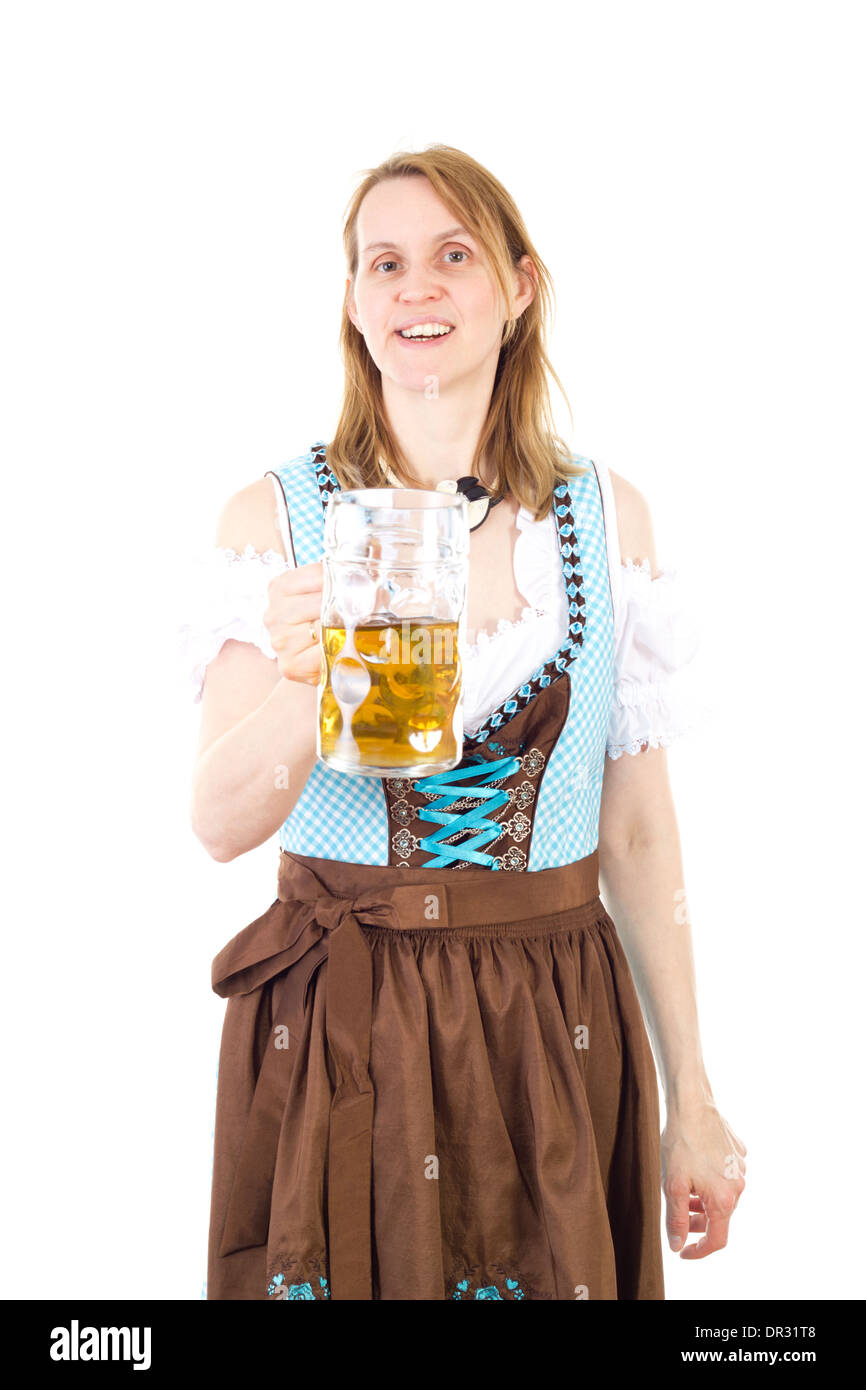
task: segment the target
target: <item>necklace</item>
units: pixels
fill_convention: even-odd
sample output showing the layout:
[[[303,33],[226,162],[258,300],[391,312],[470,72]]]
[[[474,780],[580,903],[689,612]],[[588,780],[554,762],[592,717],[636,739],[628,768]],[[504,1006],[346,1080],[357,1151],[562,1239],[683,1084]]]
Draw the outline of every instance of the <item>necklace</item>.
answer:
[[[470,532],[479,528],[487,518],[492,507],[498,504],[501,498],[492,499],[489,489],[476,478],[471,475],[467,475],[456,480],[446,479],[437,484],[435,490],[442,492],[455,493],[459,492],[466,497],[470,524],[469,528]],[[379,455],[379,464],[391,486],[402,486],[383,458]]]

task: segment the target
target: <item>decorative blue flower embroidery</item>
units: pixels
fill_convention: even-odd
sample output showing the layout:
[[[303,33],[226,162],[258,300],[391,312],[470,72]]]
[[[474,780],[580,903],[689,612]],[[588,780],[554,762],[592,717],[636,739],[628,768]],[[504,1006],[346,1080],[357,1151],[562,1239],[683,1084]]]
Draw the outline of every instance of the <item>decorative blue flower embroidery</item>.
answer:
[[[505,1284],[508,1294],[503,1296],[496,1284],[477,1286],[472,1297],[476,1299],[491,1299],[503,1301],[508,1297],[517,1300],[523,1299],[525,1295],[520,1287],[518,1280],[506,1277]],[[469,1294],[469,1281],[467,1277],[457,1282],[450,1298],[458,1300]]]
[[[268,1296],[280,1300],[309,1300],[316,1301],[317,1296],[309,1282],[297,1284],[286,1284],[284,1273],[278,1273],[268,1285]],[[321,1299],[327,1299],[331,1297],[327,1279],[319,1276],[318,1282],[321,1290]]]

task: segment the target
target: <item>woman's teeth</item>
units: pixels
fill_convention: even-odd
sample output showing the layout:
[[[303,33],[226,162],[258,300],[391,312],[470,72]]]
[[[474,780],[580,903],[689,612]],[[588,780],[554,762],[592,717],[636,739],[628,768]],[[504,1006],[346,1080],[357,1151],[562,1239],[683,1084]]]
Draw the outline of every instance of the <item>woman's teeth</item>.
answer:
[[[398,334],[405,340],[428,339],[438,337],[447,336],[452,330],[449,326],[436,324],[417,325],[405,330],[398,330]]]

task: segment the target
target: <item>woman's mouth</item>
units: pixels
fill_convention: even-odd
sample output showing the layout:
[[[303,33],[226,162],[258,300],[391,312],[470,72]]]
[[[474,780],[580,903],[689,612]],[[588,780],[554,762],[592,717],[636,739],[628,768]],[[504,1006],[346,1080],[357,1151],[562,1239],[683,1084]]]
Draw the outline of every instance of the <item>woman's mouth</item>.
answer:
[[[454,331],[453,327],[448,327],[445,332],[446,325],[437,326],[437,331],[431,332],[427,329],[420,331],[416,330],[412,336],[408,336],[408,330],[395,330],[395,336],[402,343],[415,347],[423,345],[424,346],[441,342],[450,337]]]

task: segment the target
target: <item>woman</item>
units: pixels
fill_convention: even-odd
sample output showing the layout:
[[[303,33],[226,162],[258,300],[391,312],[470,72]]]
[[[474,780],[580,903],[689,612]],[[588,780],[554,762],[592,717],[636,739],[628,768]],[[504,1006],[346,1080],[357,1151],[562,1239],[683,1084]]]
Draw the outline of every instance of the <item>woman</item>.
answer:
[[[278,899],[214,960],[213,989],[228,1000],[219,1065],[207,1289],[209,1299],[664,1299],[660,1228],[662,1171],[670,1245],[697,1259],[726,1244],[729,1218],[744,1187],[743,1146],[716,1109],[701,1057],[679,843],[663,748],[680,731],[670,671],[685,658],[669,646],[677,615],[672,573],[657,573],[649,510],[634,486],[570,451],[550,429],[544,342],[550,278],[509,195],[491,174],[459,150],[439,145],[370,170],[351,201],[344,232],[348,271],[341,340],[347,377],[337,434],[234,496],[220,519],[215,556],[227,580],[223,613],[198,624],[191,656],[198,694],[206,669],[192,811],[196,836],[223,863],[280,834]],[[474,477],[468,592],[464,780],[452,795],[456,832],[435,852],[422,811],[437,792],[411,779],[357,779],[315,759],[323,509],[336,488],[392,484],[450,488]],[[480,786],[499,787],[486,844],[460,825],[460,812],[481,805]],[[647,1026],[664,1080],[667,1123],[659,1145],[658,1090]]]

